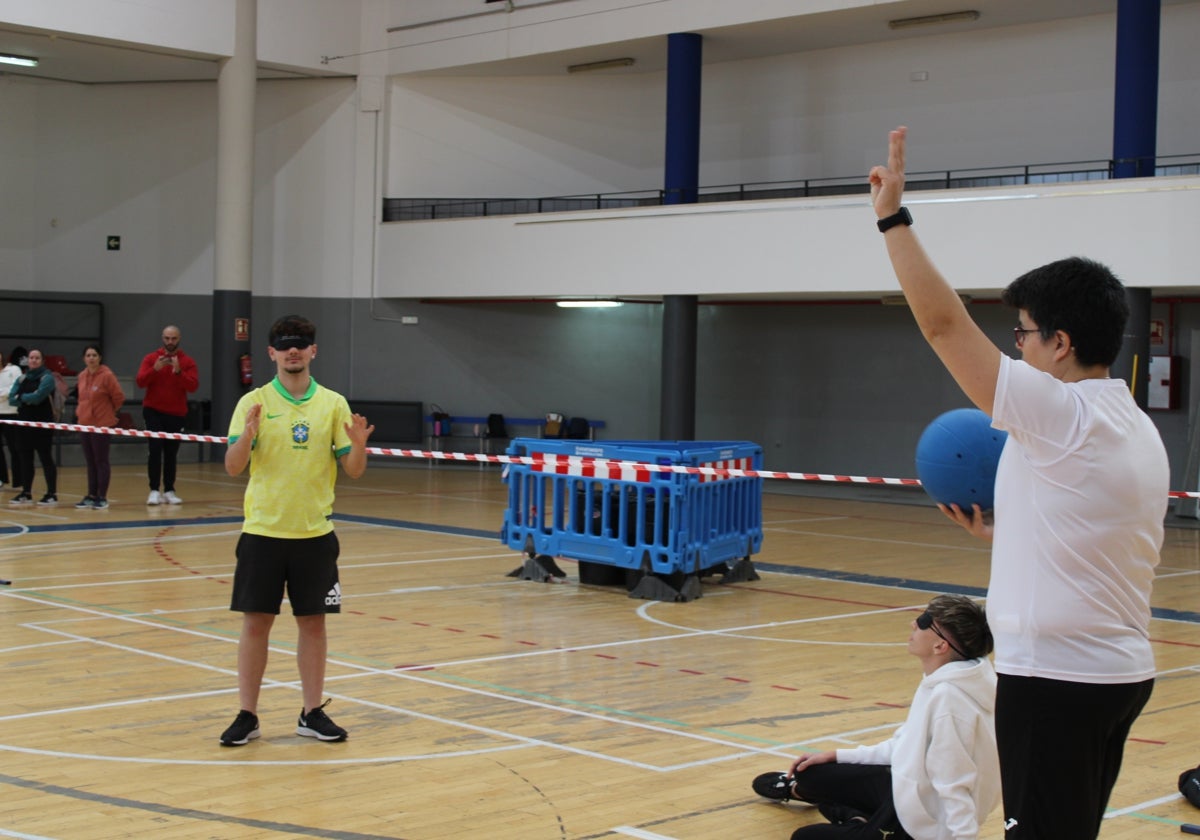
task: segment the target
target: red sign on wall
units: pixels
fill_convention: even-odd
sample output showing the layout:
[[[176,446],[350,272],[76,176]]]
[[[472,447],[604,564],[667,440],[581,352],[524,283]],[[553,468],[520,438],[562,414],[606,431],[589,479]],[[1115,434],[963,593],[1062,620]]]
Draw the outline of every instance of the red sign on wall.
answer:
[[[235,341],[249,341],[249,318],[235,318]]]

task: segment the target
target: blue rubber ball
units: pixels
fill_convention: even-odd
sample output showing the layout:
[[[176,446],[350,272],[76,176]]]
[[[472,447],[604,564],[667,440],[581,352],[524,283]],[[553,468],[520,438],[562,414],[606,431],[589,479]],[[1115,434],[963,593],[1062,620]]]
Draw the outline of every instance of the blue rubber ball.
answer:
[[[994,488],[997,465],[1008,434],[992,428],[990,418],[982,411],[974,408],[952,410],[939,416],[931,422],[920,437],[916,451],[916,469],[925,491],[936,501],[943,504],[957,504],[968,513],[976,503],[984,510],[992,509],[994,499]]]

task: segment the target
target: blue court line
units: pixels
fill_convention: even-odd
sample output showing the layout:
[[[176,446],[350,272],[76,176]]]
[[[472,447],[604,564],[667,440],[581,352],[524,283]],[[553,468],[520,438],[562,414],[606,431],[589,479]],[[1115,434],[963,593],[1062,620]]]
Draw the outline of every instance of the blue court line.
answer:
[[[33,525],[22,527],[8,526],[0,527],[0,535],[27,533],[57,533],[79,531],[134,529],[159,526],[221,524],[237,524],[243,521],[243,516],[220,516],[218,517],[199,517],[164,519],[152,519],[110,522],[86,522],[46,525]]]
[[[979,598],[986,598],[986,588],[951,584],[899,577],[867,574],[800,566],[755,562],[756,569],[782,574],[813,577],[824,580],[850,582],[890,588],[899,588],[938,593],[958,594]],[[222,516],[218,517],[132,520],[125,522],[72,523],[55,525],[31,525],[26,528],[0,527],[0,535],[20,533],[46,533],[91,530],[126,529],[172,525],[238,524],[244,520],[242,516]],[[499,540],[499,531],[466,528],[402,520],[346,514],[333,514],[332,519],[336,521],[421,531],[474,538]],[[1162,608],[1152,608],[1152,617],[1159,619],[1200,624],[1200,612]]]
[[[815,568],[755,562],[755,568],[762,570],[785,574],[810,576],[826,580],[851,582],[891,588],[903,588],[938,593],[957,594],[986,599],[987,589],[982,587],[964,586],[897,577],[864,574]],[[1200,612],[1160,608],[1152,608],[1151,613],[1154,618],[1194,623],[1200,623]]]
[[[0,774],[0,783],[54,795],[96,803],[101,805],[128,808],[180,818],[246,826],[273,832],[341,840],[399,840],[392,836],[369,834],[255,819],[173,806],[102,794]]]
[[[341,521],[439,533],[450,535],[499,540],[499,529],[493,530],[474,529],[417,522],[346,514],[334,514],[332,518],[336,521]]]

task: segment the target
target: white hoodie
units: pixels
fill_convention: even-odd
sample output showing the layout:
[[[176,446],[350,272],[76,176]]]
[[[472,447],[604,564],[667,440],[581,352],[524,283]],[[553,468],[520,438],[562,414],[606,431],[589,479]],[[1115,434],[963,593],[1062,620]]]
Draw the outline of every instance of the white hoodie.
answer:
[[[995,673],[988,659],[950,662],[923,678],[914,696],[906,721],[889,740],[875,745],[837,751],[838,763],[891,765],[893,798],[901,825],[916,840],[976,840],[981,824],[1000,801],[1000,774],[994,727]]]
[[[0,414],[9,415],[15,420],[17,412],[17,407],[8,405],[8,395],[13,385],[21,375],[23,371],[15,364],[9,363],[0,368]]]

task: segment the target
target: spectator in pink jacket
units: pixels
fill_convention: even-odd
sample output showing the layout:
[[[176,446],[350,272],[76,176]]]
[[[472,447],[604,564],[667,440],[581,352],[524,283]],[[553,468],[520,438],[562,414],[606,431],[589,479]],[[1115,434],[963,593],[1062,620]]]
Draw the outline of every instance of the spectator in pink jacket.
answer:
[[[99,348],[95,345],[87,345],[83,357],[86,368],[78,374],[76,422],[81,425],[111,428],[117,424],[118,413],[125,400],[125,396],[116,377],[109,367],[103,364]],[[85,432],[80,435],[87,468],[87,494],[75,507],[81,509],[104,509],[108,508],[107,493],[111,476],[109,457],[111,435],[100,432]]]

